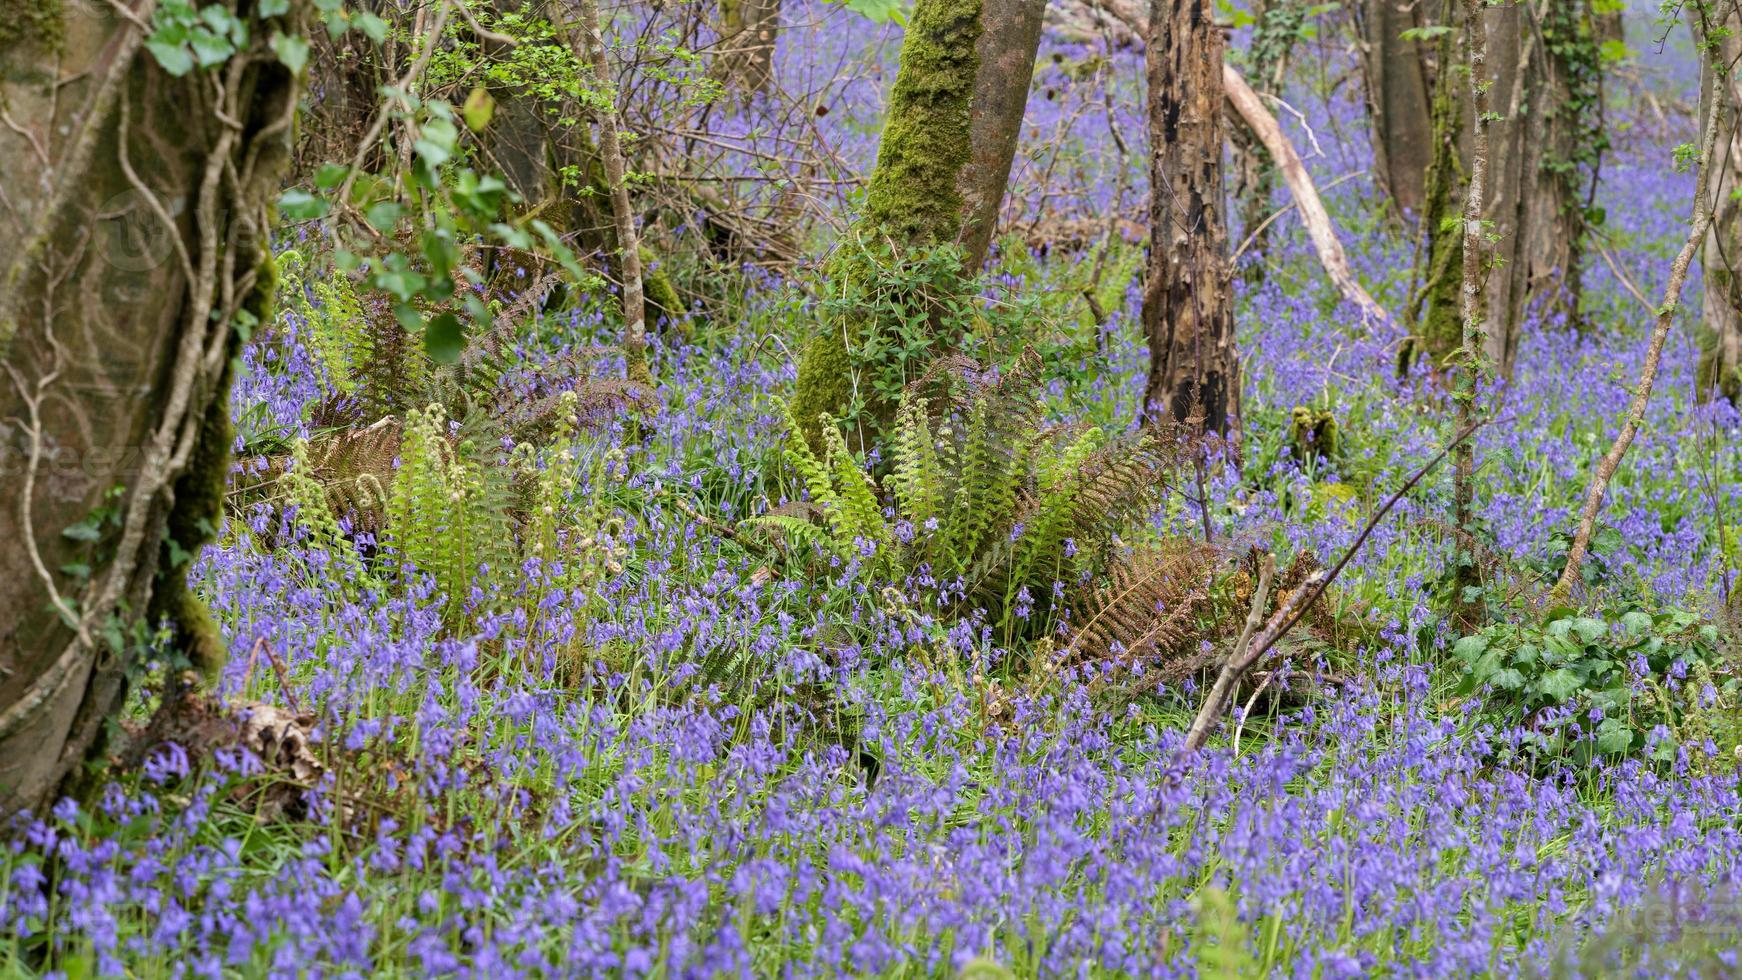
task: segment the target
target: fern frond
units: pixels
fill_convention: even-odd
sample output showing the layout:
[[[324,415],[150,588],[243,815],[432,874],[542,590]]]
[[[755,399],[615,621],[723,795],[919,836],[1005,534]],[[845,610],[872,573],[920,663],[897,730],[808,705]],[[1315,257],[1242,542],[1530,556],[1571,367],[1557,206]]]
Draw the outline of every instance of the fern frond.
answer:
[[[801,517],[788,514],[765,514],[744,519],[737,525],[741,529],[771,533],[793,550],[818,551],[825,554],[841,554],[837,540],[827,529]]]
[[[1066,648],[1067,658],[1079,662],[1148,657],[1159,665],[1162,677],[1176,680],[1202,667],[1209,657],[1193,643],[1201,637],[1197,617],[1209,606],[1217,553],[1211,546],[1177,541],[1173,545],[1145,550],[1114,566],[1103,583],[1074,612],[1075,629]]]
[[[829,516],[843,544],[850,545],[859,537],[884,545],[889,541],[889,533],[871,481],[847,448],[839,429],[825,418],[822,434],[836,490],[836,499]]]
[[[797,472],[809,493],[812,502],[826,510],[836,505],[836,494],[827,468],[811,449],[803,434],[803,428],[798,422],[789,402],[782,404],[787,424],[787,434],[784,451],[788,464]],[[825,413],[821,416],[819,424],[824,431],[834,431],[835,421]]]

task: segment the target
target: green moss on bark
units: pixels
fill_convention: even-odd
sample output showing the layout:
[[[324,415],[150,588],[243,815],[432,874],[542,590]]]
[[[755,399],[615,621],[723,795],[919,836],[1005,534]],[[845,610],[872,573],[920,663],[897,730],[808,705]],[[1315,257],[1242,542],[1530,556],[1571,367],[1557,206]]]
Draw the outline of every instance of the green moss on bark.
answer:
[[[1414,313],[1415,327],[1410,356],[1426,359],[1437,372],[1461,345],[1463,327],[1461,303],[1463,253],[1462,201],[1465,178],[1459,153],[1463,107],[1454,66],[1454,51],[1448,35],[1440,50],[1441,77],[1436,84],[1433,107],[1435,154],[1425,179],[1424,226],[1426,230],[1427,269],[1421,293],[1416,297]]]
[[[979,62],[976,46],[982,32],[980,0],[919,0],[907,29],[878,156],[857,233],[865,245],[887,244],[888,248],[846,247],[829,269],[833,292],[857,293],[857,286],[877,275],[873,255],[899,263],[906,252],[953,241],[959,233],[964,205],[958,181],[972,157],[970,134],[972,103]],[[844,324],[829,324],[808,341],[800,359],[793,410],[814,445],[817,421],[823,413],[844,418],[854,393],[853,378],[861,366],[852,351],[861,350],[875,325],[860,317],[849,317]],[[893,409],[873,392],[861,392],[869,400],[863,420],[876,436],[877,419],[887,418]]]
[[[867,231],[890,239],[895,246],[935,244],[957,235],[963,203],[957,178],[971,160],[970,120],[975,82],[979,66],[976,45],[982,32],[980,0],[919,0],[906,33],[876,166],[867,194],[865,217]]]
[[[64,41],[64,0],[12,0],[0,18],[0,49],[6,49],[27,42],[36,42],[51,51],[59,51]]]

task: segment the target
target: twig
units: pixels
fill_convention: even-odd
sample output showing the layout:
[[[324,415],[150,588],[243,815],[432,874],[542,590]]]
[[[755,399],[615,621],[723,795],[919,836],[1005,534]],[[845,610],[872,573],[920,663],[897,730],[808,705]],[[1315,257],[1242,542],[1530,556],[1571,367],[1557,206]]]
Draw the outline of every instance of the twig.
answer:
[[[1656,309],[1649,300],[1619,266],[1600,238],[1593,236],[1592,241],[1605,263],[1623,286],[1646,310],[1655,313]]]

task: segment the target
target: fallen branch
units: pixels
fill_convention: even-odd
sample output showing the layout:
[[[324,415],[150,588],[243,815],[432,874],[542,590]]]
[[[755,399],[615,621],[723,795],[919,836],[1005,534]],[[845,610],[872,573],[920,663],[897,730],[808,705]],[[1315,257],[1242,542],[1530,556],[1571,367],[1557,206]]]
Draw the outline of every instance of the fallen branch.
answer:
[[[1394,323],[1390,315],[1360,284],[1350,269],[1346,255],[1329,216],[1299,155],[1259,96],[1232,65],[1223,64],[1223,82],[1227,100],[1277,164],[1296,204],[1321,265],[1339,293],[1373,319],[1386,324]]]

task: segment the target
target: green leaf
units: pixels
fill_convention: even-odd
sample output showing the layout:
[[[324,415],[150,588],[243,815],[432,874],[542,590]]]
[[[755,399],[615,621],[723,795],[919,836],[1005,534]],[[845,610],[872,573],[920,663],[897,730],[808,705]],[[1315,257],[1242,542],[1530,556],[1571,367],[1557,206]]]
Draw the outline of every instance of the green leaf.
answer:
[[[375,14],[366,12],[357,12],[352,19],[353,25],[363,32],[373,42],[379,44],[385,40],[389,26],[385,20]]]
[[[333,163],[325,163],[318,169],[313,179],[316,187],[323,190],[329,190],[339,186],[350,173],[350,168],[344,165]]]
[[[1553,699],[1558,703],[1563,703],[1582,685],[1578,675],[1565,667],[1546,673],[1538,682],[1537,687],[1539,692]]]
[[[1630,748],[1633,740],[1633,732],[1624,722],[1617,718],[1606,718],[1599,724],[1597,743],[1600,751],[1610,754],[1623,754]]]
[[[180,77],[188,73],[194,66],[193,58],[183,45],[153,40],[146,42],[146,45],[161,68],[171,76]]]
[[[309,41],[297,35],[277,34],[272,40],[271,45],[280,62],[293,73],[300,73],[306,65],[310,48]]]
[[[885,23],[893,19],[900,21],[906,19],[901,16],[903,12],[900,0],[843,0],[843,5],[848,9],[876,23]]]
[[[483,131],[489,124],[493,116],[495,105],[494,100],[484,87],[478,86],[473,88],[462,107],[461,112],[467,127],[475,133]]]
[[[453,313],[443,313],[430,322],[426,327],[424,333],[425,348],[431,359],[438,364],[452,363],[457,360],[464,347],[464,330],[460,321]]]
[[[1636,636],[1644,635],[1653,629],[1653,618],[1648,614],[1638,610],[1632,610],[1621,616],[1621,622],[1627,633]]]
[[[1461,638],[1454,643],[1453,650],[1454,655],[1467,662],[1471,662],[1488,648],[1489,642],[1486,636],[1478,634]]]
[[[308,220],[323,217],[328,211],[330,206],[327,201],[317,198],[305,191],[293,188],[284,192],[279,198],[277,206],[280,217],[291,220]]]
[[[222,64],[235,52],[235,46],[229,37],[203,29],[197,29],[190,33],[189,42],[199,66],[207,68]]]
[[[283,15],[289,11],[289,0],[260,0],[257,8],[259,16],[263,18]]]
[[[1520,690],[1526,682],[1525,676],[1515,668],[1507,668],[1495,672],[1489,681],[1496,687],[1505,690]]]
[[[1608,635],[1608,626],[1603,621],[1587,617],[1579,617],[1572,622],[1572,630],[1587,644],[1592,644]]]
[[[365,219],[369,225],[377,231],[386,234],[392,231],[399,221],[404,209],[395,201],[381,201],[370,206],[365,213]]]

